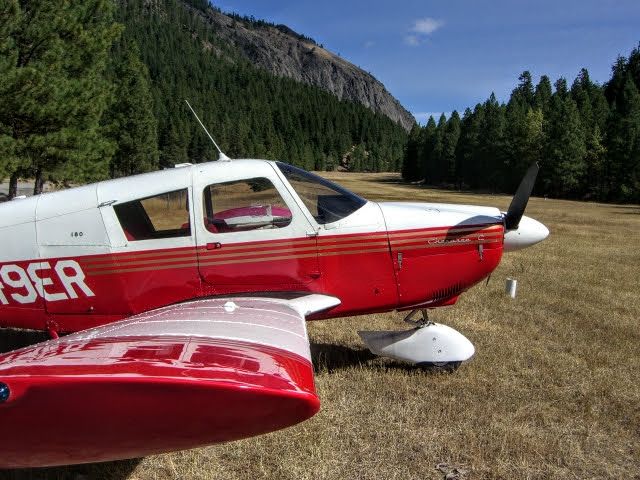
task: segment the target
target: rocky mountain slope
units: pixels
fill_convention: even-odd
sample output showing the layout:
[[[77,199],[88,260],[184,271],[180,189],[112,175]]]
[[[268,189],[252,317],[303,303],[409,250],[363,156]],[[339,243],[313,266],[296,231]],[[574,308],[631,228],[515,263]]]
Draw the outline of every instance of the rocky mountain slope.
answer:
[[[385,115],[409,130],[416,122],[414,117],[385,89],[384,85],[371,75],[309,39],[281,25],[276,26],[266,22],[226,15],[215,8],[208,8],[203,11],[184,4],[186,8],[191,8],[196,13],[203,16],[215,31],[216,36],[232,45],[253,64],[275,75],[287,77],[297,81],[316,86],[333,94],[340,99],[358,102],[374,111]]]

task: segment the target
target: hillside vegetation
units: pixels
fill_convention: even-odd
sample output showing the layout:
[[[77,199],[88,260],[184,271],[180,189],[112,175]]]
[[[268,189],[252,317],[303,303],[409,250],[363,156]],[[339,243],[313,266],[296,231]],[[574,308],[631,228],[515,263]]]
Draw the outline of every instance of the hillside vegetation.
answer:
[[[226,15],[203,0],[4,0],[0,5],[0,179],[10,178],[9,198],[15,195],[19,178],[35,178],[35,194],[41,191],[44,180],[69,184],[134,174],[187,162],[214,160],[219,156],[183,102],[189,99],[228,156],[280,159],[311,170],[400,171],[406,180],[459,189],[512,192],[527,166],[536,161],[542,166],[535,193],[550,197],[625,202],[640,202],[640,48],[614,62],[611,79],[603,86],[593,82],[583,69],[570,87],[563,77],[553,85],[546,75],[535,85],[529,72],[523,73],[507,104],[500,104],[494,95],[474,108],[414,127],[409,134],[396,122],[358,102],[340,100],[326,89],[341,95],[374,88],[376,80],[289,27],[232,14]],[[332,65],[353,73],[325,77]],[[310,86],[314,78],[326,88]],[[410,114],[403,124],[411,124]]]
[[[569,88],[566,79],[559,78],[552,89],[550,79],[543,75],[535,87],[529,71],[523,72],[507,103],[501,105],[493,94],[485,102],[465,111],[462,117],[454,110],[448,120],[442,115],[437,123],[432,116],[424,127],[415,126],[411,133],[403,164],[403,177],[409,181],[421,180],[430,185],[446,185],[502,192],[513,192],[525,170],[535,161],[542,166],[536,189],[536,194],[556,197],[608,201],[640,202],[640,46],[627,57],[619,57],[613,65],[611,78],[604,86],[593,82],[586,68],[582,70]]]
[[[19,178],[36,178],[36,192],[47,178],[60,182],[81,182],[138,173],[184,162],[198,162],[217,159],[217,153],[183,102],[188,98],[228,156],[282,159],[309,169],[331,169],[340,164],[351,170],[389,171],[399,170],[408,133],[398,123],[358,103],[342,101],[322,89],[272,74],[251,64],[233,44],[219,37],[215,27],[197,7],[199,2],[130,0],[126,1],[86,0],[77,3],[60,0],[6,0],[0,7],[0,177],[10,177],[14,186]]]

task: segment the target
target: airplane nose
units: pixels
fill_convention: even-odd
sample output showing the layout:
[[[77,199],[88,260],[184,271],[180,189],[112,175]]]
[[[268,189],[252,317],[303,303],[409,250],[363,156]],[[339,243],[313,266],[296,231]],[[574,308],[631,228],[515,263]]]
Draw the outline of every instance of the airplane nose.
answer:
[[[548,228],[543,224],[532,218],[525,216],[523,216],[517,229],[507,231],[504,236],[504,252],[509,252],[519,250],[536,244],[546,239],[549,234]]]

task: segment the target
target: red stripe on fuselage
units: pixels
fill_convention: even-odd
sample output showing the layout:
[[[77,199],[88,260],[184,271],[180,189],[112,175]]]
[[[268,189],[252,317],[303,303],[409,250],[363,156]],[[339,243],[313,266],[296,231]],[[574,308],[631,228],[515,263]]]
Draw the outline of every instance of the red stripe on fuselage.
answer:
[[[79,291],[77,298],[47,304],[46,311],[41,297],[36,305],[0,305],[0,326],[46,329],[47,320],[55,319],[62,331],[73,331],[109,322],[168,304],[209,295],[223,295],[246,292],[295,290],[336,295],[343,303],[327,315],[337,316],[393,309],[411,303],[420,303],[455,288],[450,286],[461,276],[460,287],[465,289],[482,279],[496,267],[501,257],[503,226],[498,224],[443,227],[325,236],[310,239],[306,237],[283,240],[260,241],[225,244],[220,249],[208,250],[202,246],[89,255],[69,258],[79,263],[95,296],[86,300]],[[320,277],[311,281],[301,279],[265,285],[255,283],[251,285],[235,284],[213,285],[203,283],[198,272],[198,265],[209,268],[223,267],[231,279],[235,268],[244,274],[255,265],[274,264],[266,271],[294,271],[296,262],[307,261],[317,256],[320,267]],[[53,265],[62,258],[14,262],[26,271],[31,262],[49,262]],[[402,269],[397,262],[398,252],[403,254]],[[3,292],[6,297],[11,291],[6,284]],[[481,246],[484,250],[482,262],[478,252]]]

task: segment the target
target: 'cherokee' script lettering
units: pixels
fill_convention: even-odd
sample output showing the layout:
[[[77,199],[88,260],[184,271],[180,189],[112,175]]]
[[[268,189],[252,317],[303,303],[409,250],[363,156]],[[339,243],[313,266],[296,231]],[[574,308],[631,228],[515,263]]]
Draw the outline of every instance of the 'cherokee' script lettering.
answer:
[[[428,244],[432,245],[436,244],[440,245],[449,244],[462,244],[471,242],[471,238],[455,238],[453,239],[434,239],[428,240]]]

